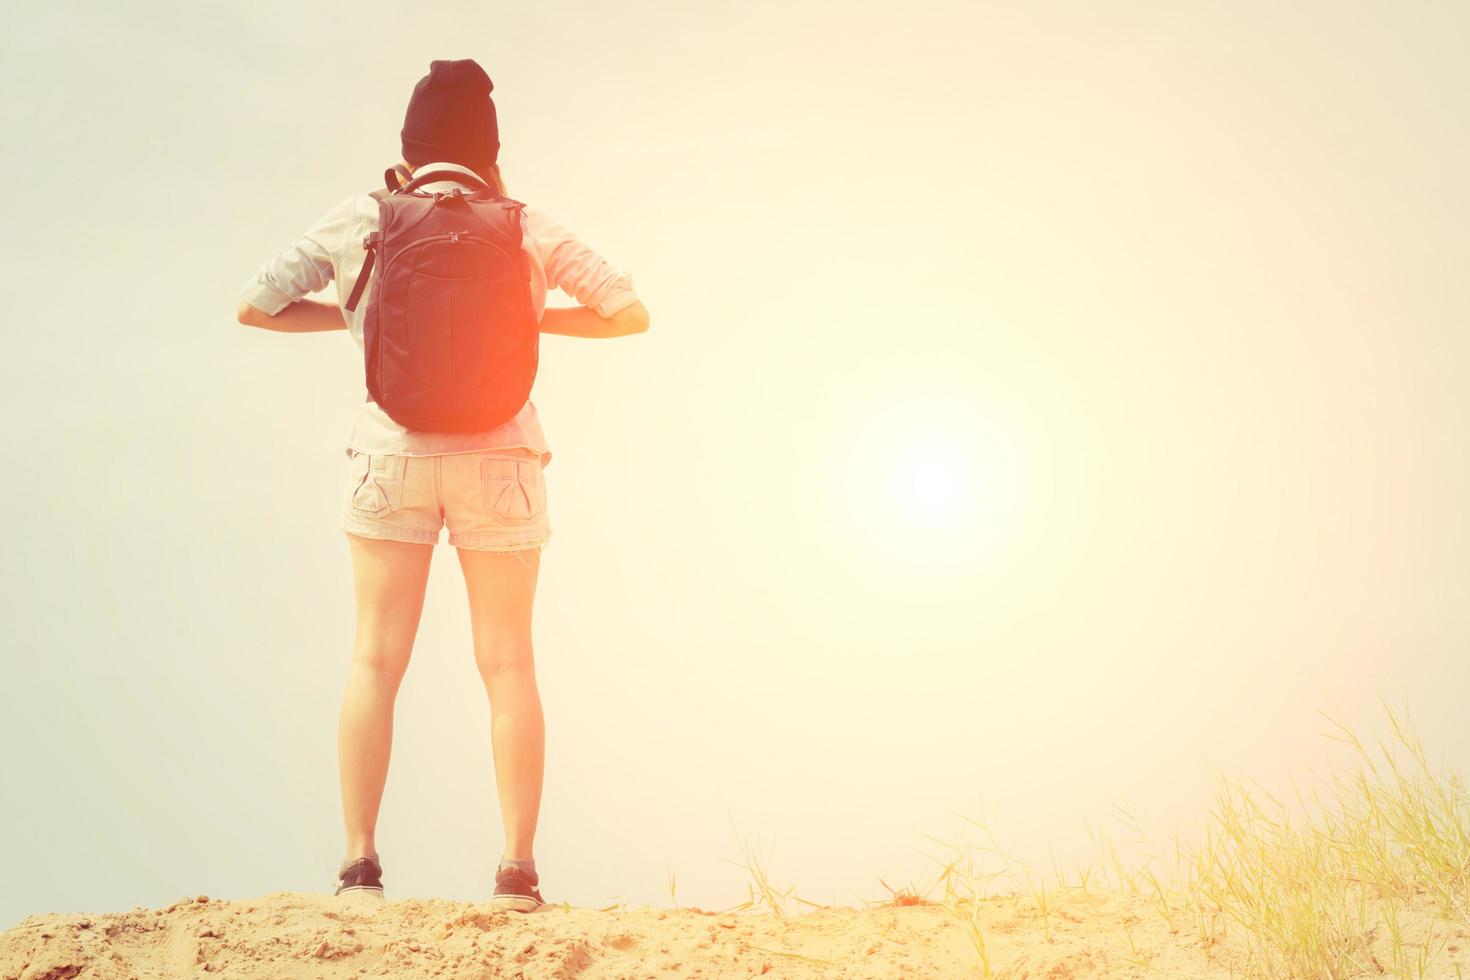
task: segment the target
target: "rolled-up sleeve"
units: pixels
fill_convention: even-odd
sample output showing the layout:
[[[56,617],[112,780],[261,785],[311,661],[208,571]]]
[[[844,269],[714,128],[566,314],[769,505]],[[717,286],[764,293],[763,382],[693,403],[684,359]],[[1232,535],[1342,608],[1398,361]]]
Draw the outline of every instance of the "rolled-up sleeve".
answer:
[[[573,297],[582,305],[592,309],[605,319],[639,300],[631,274],[615,267],[565,227],[541,212],[528,209],[527,216],[529,229],[541,253],[548,283]]]
[[[333,256],[351,235],[355,213],[355,199],[349,196],[321,217],[291,245],[267,261],[242,287],[241,298],[257,309],[273,316],[310,293],[323,289],[332,281],[334,274]]]

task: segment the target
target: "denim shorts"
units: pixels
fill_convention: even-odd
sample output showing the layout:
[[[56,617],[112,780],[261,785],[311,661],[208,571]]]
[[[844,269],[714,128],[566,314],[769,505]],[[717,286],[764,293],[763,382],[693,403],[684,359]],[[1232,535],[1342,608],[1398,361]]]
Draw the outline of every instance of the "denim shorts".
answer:
[[[349,465],[340,529],[361,536],[433,545],[438,543],[440,528],[447,526],[449,545],[474,550],[509,552],[543,548],[550,538],[543,456],[530,449],[519,447],[437,455],[389,455],[367,454],[348,448]]]

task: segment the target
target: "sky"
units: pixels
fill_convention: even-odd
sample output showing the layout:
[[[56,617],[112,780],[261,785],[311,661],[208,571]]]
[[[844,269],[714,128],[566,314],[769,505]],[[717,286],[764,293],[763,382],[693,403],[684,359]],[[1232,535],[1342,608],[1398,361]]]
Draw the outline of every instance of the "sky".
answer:
[[[534,854],[549,901],[730,907],[750,897],[743,854],[755,853],[774,883],[812,901],[859,904],[929,880],[973,818],[1021,861],[1092,857],[1087,829],[1122,805],[1162,835],[1200,819],[1219,773],[1275,782],[1330,759],[1322,711],[1376,731],[1383,699],[1407,709],[1437,763],[1467,769],[1470,614],[1470,335],[1463,272],[1470,257],[1470,63],[1462,55],[1470,14],[1457,3],[1061,2],[423,3],[83,4],[26,5],[0,40],[9,181],[0,402],[8,424],[0,749],[8,779],[0,820],[0,929],[34,913],[159,907],[187,894],[233,898],[330,889],[343,850],[335,732],[354,628],[348,544],[336,526],[363,363],[347,334],[285,335],[238,325],[233,314],[243,282],[345,194],[378,186],[413,86],[433,58],[476,57],[494,79],[508,193],[549,213],[631,276],[652,318],[648,334],[612,340],[543,337],[535,401],[555,456],[546,473],[553,538],[542,559],[533,640],[547,727],[546,781]],[[463,582],[450,547],[441,544],[397,718],[378,843],[390,896],[485,901],[500,848],[486,701],[474,669]]]

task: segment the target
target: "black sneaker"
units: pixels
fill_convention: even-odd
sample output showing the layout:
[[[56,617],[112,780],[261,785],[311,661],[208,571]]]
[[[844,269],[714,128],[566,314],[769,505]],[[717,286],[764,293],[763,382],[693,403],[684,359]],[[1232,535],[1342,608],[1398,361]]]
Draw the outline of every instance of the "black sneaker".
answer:
[[[512,866],[506,866],[497,870],[495,876],[496,886],[491,901],[493,907],[525,912],[533,911],[545,903],[537,888],[539,877],[535,872],[528,871]]]
[[[351,861],[344,862],[338,873],[339,884],[334,894],[339,895],[346,893],[367,893],[383,898],[382,869],[378,860],[370,856],[364,856]]]

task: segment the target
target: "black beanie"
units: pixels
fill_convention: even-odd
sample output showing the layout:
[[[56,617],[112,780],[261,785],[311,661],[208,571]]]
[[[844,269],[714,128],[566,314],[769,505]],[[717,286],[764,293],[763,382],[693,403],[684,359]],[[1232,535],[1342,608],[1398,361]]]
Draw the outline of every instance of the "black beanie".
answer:
[[[496,109],[490,95],[494,83],[474,59],[431,61],[429,73],[416,84],[407,109],[401,135],[404,158],[415,163],[427,163],[442,160],[477,168],[487,167],[497,162],[499,143]]]

